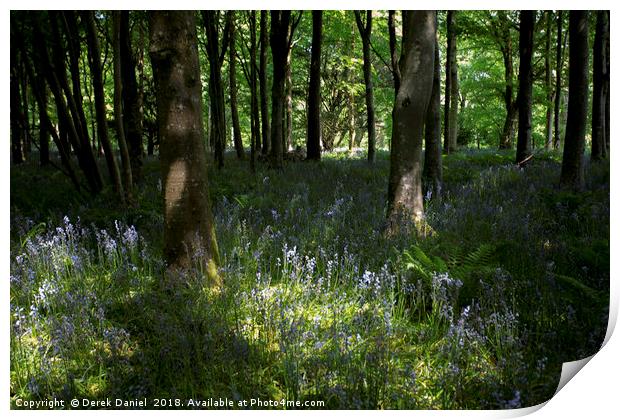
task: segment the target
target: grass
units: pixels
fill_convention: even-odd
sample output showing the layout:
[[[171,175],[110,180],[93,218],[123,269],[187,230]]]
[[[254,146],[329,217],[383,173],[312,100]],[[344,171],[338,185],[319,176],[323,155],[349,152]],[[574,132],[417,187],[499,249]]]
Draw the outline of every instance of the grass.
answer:
[[[345,154],[326,155],[321,163],[293,163],[278,173],[259,166],[256,174],[231,157],[221,172],[210,168],[210,186],[226,287],[217,297],[204,288],[203,274],[196,270],[185,273],[184,286],[171,290],[162,283],[162,215],[158,162],[147,159],[136,195],[140,206],[128,209],[115,207],[111,190],[94,199],[78,195],[56,171],[25,165],[11,170],[11,405],[19,399],[62,398],[166,398],[186,400],[211,398],[322,401],[325,408],[411,408],[418,409],[513,408],[541,403],[554,395],[562,363],[597,352],[606,331],[609,294],[609,163],[587,168],[588,190],[580,195],[558,190],[559,164],[556,154],[541,155],[524,171],[513,166],[511,152],[465,151],[444,158],[445,189],[443,199],[426,201],[427,217],[436,234],[424,239],[408,236],[385,239],[382,234],[389,165],[387,153],[379,153],[375,167]]]

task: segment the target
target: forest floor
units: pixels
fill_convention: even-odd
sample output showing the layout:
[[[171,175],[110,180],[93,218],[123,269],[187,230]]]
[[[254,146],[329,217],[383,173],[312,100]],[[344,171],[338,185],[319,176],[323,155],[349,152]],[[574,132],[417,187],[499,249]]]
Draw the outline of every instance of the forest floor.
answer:
[[[138,205],[128,210],[117,207],[111,190],[95,198],[78,195],[60,172],[30,164],[11,168],[11,406],[19,399],[59,398],[122,399],[158,399],[159,407],[188,409],[188,399],[271,400],[323,401],[325,408],[491,409],[530,406],[549,400],[557,387],[562,363],[591,355],[599,349],[607,328],[609,293],[609,162],[587,167],[587,191],[578,194],[559,190],[560,156],[542,153],[524,170],[512,165],[513,152],[465,151],[444,157],[444,196],[426,198],[426,213],[433,234],[425,238],[406,236],[387,239],[382,235],[390,157],[383,151],[374,166],[341,153],[325,155],[321,163],[289,163],[281,173],[261,167],[252,175],[247,164],[228,157],[224,170],[209,169],[209,184],[226,286],[217,296],[204,286],[203,273],[193,269],[174,290],[163,284],[161,184],[157,160],[147,159],[135,194]]]

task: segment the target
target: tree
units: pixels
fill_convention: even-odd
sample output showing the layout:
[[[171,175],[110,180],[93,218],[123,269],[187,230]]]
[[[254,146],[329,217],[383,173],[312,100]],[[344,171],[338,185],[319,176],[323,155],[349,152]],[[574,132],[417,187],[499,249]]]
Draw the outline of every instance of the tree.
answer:
[[[449,153],[456,150],[457,146],[458,122],[459,91],[458,80],[458,71],[456,59],[456,48],[455,11],[448,11],[446,20],[447,24],[447,46],[446,69],[445,99],[444,106],[444,152]]]
[[[320,160],[321,156],[321,121],[320,116],[321,94],[320,90],[321,68],[321,53],[322,31],[322,11],[312,11],[312,45],[309,88],[308,97],[308,119],[307,142],[307,158],[310,160]]]
[[[123,127],[128,149],[129,156],[132,174],[132,181],[135,182],[141,177],[142,157],[144,153],[142,143],[142,101],[138,91],[138,87],[136,73],[136,61],[133,54],[132,45],[132,35],[130,28],[129,11],[121,11],[120,18],[120,53],[122,88],[121,92],[122,100],[122,107]]]
[[[535,12],[530,10],[525,10],[520,12],[520,25],[519,48],[520,61],[519,72],[519,86],[517,103],[519,112],[518,133],[516,157],[516,163],[519,164],[525,161],[528,157],[531,151],[530,147],[532,136],[531,128],[532,122],[532,61]]]
[[[21,109],[20,90],[18,72],[18,68],[17,49],[12,47],[10,50],[11,69],[10,70],[10,118],[12,160],[14,164],[20,164],[24,162],[24,159],[22,149],[22,130],[20,122],[21,120]]]
[[[440,113],[441,101],[441,70],[439,48],[438,40],[436,38],[435,43],[434,68],[431,96],[426,115],[425,126],[425,148],[423,177],[426,195],[430,192],[430,197],[440,197],[442,188],[442,158],[441,135],[441,117]]]
[[[546,104],[545,149],[550,150],[553,143],[553,105],[554,95],[552,83],[551,60],[551,45],[553,28],[552,21],[552,11],[545,11],[545,20],[546,26],[545,35],[545,82]]]
[[[555,91],[554,114],[554,129],[553,148],[557,150],[560,145],[560,112],[562,96],[562,79],[563,57],[563,51],[564,51],[562,39],[563,11],[559,9],[557,19],[557,29],[556,52],[556,72]]]
[[[588,100],[588,67],[589,63],[588,38],[588,11],[570,11],[569,16],[569,85],[568,118],[564,143],[564,148],[560,181],[561,187],[577,190],[583,189],[585,185],[583,158],[584,151]]]
[[[433,84],[436,35],[436,14],[431,11],[403,11],[403,31],[402,50],[400,62],[401,84],[393,109],[393,133],[390,157],[390,170],[388,192],[387,235],[395,234],[400,230],[402,221],[406,224],[413,222],[419,225],[424,215],[421,177],[422,171],[421,153],[424,125],[427,109],[431,96]]]
[[[227,19],[229,30],[229,86],[230,98],[231,116],[233,128],[233,141],[237,156],[237,158],[241,160],[245,159],[245,153],[242,140],[239,119],[237,100],[236,62],[236,40],[235,15],[234,10],[227,13]]]
[[[195,14],[190,11],[179,11],[173,12],[158,11],[149,13],[150,29],[150,54],[156,86],[158,121],[161,139],[160,150],[164,200],[164,253],[170,272],[179,269],[186,269],[196,263],[205,272],[210,283],[215,286],[221,286],[221,279],[218,273],[219,256],[214,226],[209,202],[205,148],[203,138],[201,83],[198,55]]]
[[[262,9],[260,16],[260,42],[259,65],[259,77],[260,99],[261,122],[262,134],[262,145],[261,149],[263,155],[268,155],[271,150],[271,133],[268,106],[269,106],[268,101],[267,66],[268,57],[267,55],[268,39],[267,18],[268,12],[263,10]]]
[[[605,48],[608,29],[605,11],[596,11],[596,26],[593,50],[593,88],[592,111],[592,130],[591,159],[594,161],[601,160],[606,154],[605,125],[606,88],[605,83],[607,67],[606,59],[607,60]]]
[[[82,16],[86,29],[86,38],[88,49],[88,56],[95,99],[95,104],[98,138],[104,151],[106,161],[110,178],[115,192],[122,203],[124,200],[124,194],[122,182],[119,169],[111,143],[108,134],[105,99],[102,74],[101,59],[101,55],[94,17],[94,12],[90,11],[83,11]]]
[[[397,96],[400,85],[400,72],[398,64],[398,58],[396,32],[396,11],[392,10],[388,10],[388,19],[389,41],[390,47],[391,69],[394,85],[395,97]]]
[[[285,79],[287,67],[287,55],[289,46],[288,39],[291,11],[271,11],[270,47],[272,52],[273,66],[271,133],[271,163],[274,168],[281,168],[283,165],[283,124],[285,97]]]
[[[132,189],[133,191],[133,178],[130,155],[126,140],[125,133],[122,102],[122,95],[123,85],[121,57],[121,12],[115,11],[113,14],[113,39],[114,61],[114,112],[116,132],[120,151],[125,192],[127,202],[132,202],[133,198]]]
[[[251,92],[251,156],[250,160],[251,170],[255,171],[256,152],[259,151],[261,142],[260,137],[261,136],[257,86],[257,76],[256,55],[257,51],[256,32],[256,11],[250,11],[250,71],[249,73],[250,79],[249,83]]]
[[[370,41],[372,30],[372,11],[367,9],[365,23],[363,20],[360,11],[354,11],[357,26],[362,40],[363,58],[363,68],[365,87],[365,95],[367,115],[368,149],[368,161],[374,164],[375,158],[375,145],[376,141],[375,130],[375,117],[373,87],[371,69],[372,65],[370,53]]]

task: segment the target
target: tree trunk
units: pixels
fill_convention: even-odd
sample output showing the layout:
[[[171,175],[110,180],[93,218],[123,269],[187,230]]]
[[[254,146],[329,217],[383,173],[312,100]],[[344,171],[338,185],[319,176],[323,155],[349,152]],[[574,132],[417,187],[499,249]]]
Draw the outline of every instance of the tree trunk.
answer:
[[[568,118],[564,143],[564,149],[560,182],[561,187],[581,190],[585,187],[583,153],[584,155],[588,99],[588,67],[589,63],[588,38],[588,11],[571,11],[569,15],[569,85]]]
[[[611,94],[610,87],[610,60],[611,62],[610,53],[610,11],[605,12],[607,24],[606,27],[607,28],[605,48],[606,59],[605,87],[606,91],[605,116],[605,149],[608,157],[610,154],[610,98]]]
[[[117,138],[121,156],[122,168],[122,177],[124,181],[124,190],[127,203],[133,202],[132,192],[133,188],[133,178],[130,155],[125,137],[122,101],[122,93],[123,87],[122,83],[121,44],[121,12],[115,11],[113,14],[113,39],[114,61],[114,115]]]
[[[200,69],[198,57],[197,38],[194,12],[178,11],[174,12],[150,12],[150,53],[157,90],[158,121],[160,132],[160,158],[164,191],[164,253],[168,267],[169,279],[173,280],[175,270],[184,270],[197,265],[206,276],[212,286],[221,287],[221,279],[218,272],[219,254],[208,194],[206,153],[203,140],[203,122]]]
[[[390,157],[390,171],[388,191],[387,234],[392,235],[397,233],[402,229],[406,231],[413,221],[419,228],[424,216],[421,173],[422,169],[421,157],[425,118],[432,91],[433,83],[436,35],[436,16],[434,11],[403,11],[403,40],[400,64],[401,76],[401,85],[394,105],[393,116],[393,128],[394,132]]]
[[[313,27],[312,34],[312,44],[308,101],[308,116],[307,145],[307,159],[312,160],[321,160],[321,120],[320,116],[321,96],[320,86],[321,70],[321,54],[322,32],[322,11],[312,11],[312,23]]]
[[[457,151],[458,123],[459,93],[458,69],[456,56],[457,50],[456,27],[456,12],[453,12],[450,20],[450,32],[448,36],[448,40],[449,44],[448,48],[449,54],[448,60],[450,75],[450,98],[449,121],[448,129],[449,147],[450,151]]]
[[[442,156],[441,133],[441,117],[440,113],[441,103],[441,69],[438,39],[435,40],[434,69],[431,96],[426,114],[425,129],[425,148],[423,176],[426,194],[430,193],[431,197],[441,197],[442,181]]]
[[[12,47],[10,50],[11,69],[10,67],[10,117],[11,139],[11,144],[12,160],[14,164],[20,164],[24,162],[22,146],[22,135],[23,131],[20,123],[22,110],[21,111],[20,88],[18,70],[19,63],[17,56],[17,49]]]
[[[375,145],[376,141],[375,134],[375,124],[374,101],[371,69],[370,42],[370,38],[372,30],[372,10],[366,11],[366,23],[363,22],[359,11],[355,11],[356,22],[362,39],[363,55],[363,69],[365,85],[365,94],[367,114],[368,146],[368,160],[371,164],[375,162]]]
[[[545,50],[545,81],[546,103],[546,110],[545,143],[545,149],[550,151],[553,141],[553,104],[554,94],[552,84],[551,59],[551,49],[552,33],[553,29],[552,24],[552,11],[545,11],[546,27]]]
[[[227,17],[229,21],[229,80],[231,116],[233,128],[233,141],[236,152],[237,158],[241,160],[245,160],[245,151],[244,151],[239,120],[237,100],[236,64],[235,31],[235,18],[234,11],[229,11]]]
[[[562,35],[563,11],[559,9],[557,19],[557,33],[556,56],[556,71],[555,92],[554,115],[554,129],[553,148],[557,150],[560,145],[560,115],[562,96],[562,78],[563,50]]]
[[[292,133],[293,135],[292,118],[293,109],[292,100],[292,68],[291,64],[292,54],[292,48],[289,47],[287,52],[286,63],[286,75],[285,86],[286,96],[285,101],[286,105],[285,112],[285,117],[286,129],[283,141],[283,149],[285,153],[292,148]]]
[[[204,25],[207,38],[207,52],[209,64],[209,82],[211,113],[211,118],[210,122],[211,130],[212,142],[214,146],[214,155],[218,168],[224,167],[224,155],[226,144],[226,123],[225,118],[224,95],[221,74],[222,59],[226,52],[224,48],[220,50],[217,26],[219,18],[219,11],[202,11]]]
[[[47,166],[50,162],[49,147],[49,143],[50,133],[46,124],[42,123],[46,117],[47,113],[47,106],[48,102],[47,95],[47,87],[43,85],[41,101],[38,107],[39,117],[39,160],[41,166]],[[32,82],[33,86],[33,94],[35,89],[34,82]],[[36,100],[36,93],[35,98]]]
[[[86,38],[88,47],[89,65],[90,65],[95,101],[96,114],[98,137],[104,152],[110,178],[115,192],[121,201],[124,202],[124,193],[119,169],[108,133],[106,109],[102,73],[102,69],[100,60],[101,54],[94,16],[94,12],[90,11],[86,11],[82,13],[82,18],[85,23],[86,29]]]
[[[272,108],[271,139],[271,166],[278,169],[283,166],[283,149],[282,145],[283,133],[283,123],[285,100],[285,93],[286,61],[288,49],[288,45],[287,41],[290,21],[291,11],[271,11],[271,23],[270,40],[273,62]]]
[[[593,87],[592,110],[592,124],[591,160],[596,161],[601,160],[605,154],[605,108],[606,104],[605,91],[605,74],[607,69],[605,51],[607,24],[605,11],[597,11],[596,27],[593,50]]]
[[[120,38],[121,42],[120,47],[122,90],[123,126],[129,153],[133,182],[139,180],[141,175],[142,159],[144,153],[142,143],[142,106],[138,91],[136,72],[136,61],[133,55],[131,42],[132,36],[129,23],[129,11],[122,11],[120,17]]]
[[[516,163],[518,164],[524,161],[531,154],[531,143],[532,135],[531,131],[532,111],[532,61],[535,12],[530,10],[523,10],[520,13],[519,56],[520,54],[519,77],[518,106],[519,112],[518,133],[516,157]]]
[[[397,96],[400,85],[400,73],[398,61],[399,57],[397,49],[396,28],[396,24],[395,19],[396,11],[392,10],[389,10],[388,15],[389,44],[390,46],[391,68],[393,78],[395,97]]]
[[[260,53],[259,74],[260,96],[260,106],[262,126],[262,154],[266,156],[271,152],[271,134],[268,107],[267,61],[268,59],[267,53],[268,41],[267,16],[268,12],[263,10],[262,9],[260,17]]]
[[[505,81],[504,100],[506,111],[506,117],[500,139],[499,149],[508,149],[512,148],[512,142],[514,134],[514,128],[518,115],[518,107],[516,102],[513,98],[514,94],[513,79],[514,79],[513,56],[512,38],[510,32],[510,23],[504,11],[499,11],[500,34],[501,38],[500,43],[504,63],[505,75]]]
[[[256,11],[250,11],[250,37],[251,41],[250,52],[250,79],[251,101],[251,156],[250,165],[253,172],[255,171],[256,153],[260,148],[260,122],[258,101],[257,86],[256,56],[257,54],[256,31]]]

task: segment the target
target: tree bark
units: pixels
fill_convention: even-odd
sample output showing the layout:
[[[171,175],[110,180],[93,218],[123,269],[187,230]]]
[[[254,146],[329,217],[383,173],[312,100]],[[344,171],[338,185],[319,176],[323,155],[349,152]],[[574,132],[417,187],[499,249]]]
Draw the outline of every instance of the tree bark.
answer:
[[[610,87],[610,19],[610,12],[606,10],[605,14],[607,23],[606,28],[607,28],[605,48],[606,58],[607,58],[606,63],[605,85],[606,93],[605,116],[605,149],[608,157],[610,154],[610,98],[611,94]]]
[[[226,51],[226,42],[223,42],[222,48],[220,48],[217,27],[219,19],[219,11],[202,11],[203,20],[207,39],[207,52],[209,64],[209,84],[211,111],[211,118],[210,122],[211,128],[212,142],[214,146],[214,155],[218,168],[224,167],[224,155],[226,144],[226,123],[225,118],[224,95],[221,74],[221,67]]]
[[[86,37],[88,48],[88,54],[94,93],[98,137],[104,152],[110,178],[115,192],[122,203],[124,200],[124,194],[122,182],[119,169],[108,133],[105,98],[103,84],[102,69],[100,60],[101,54],[94,16],[94,12],[90,11],[86,11],[82,13],[82,18],[85,23],[86,29]]]
[[[553,143],[553,106],[554,94],[552,84],[551,59],[551,46],[553,26],[552,25],[552,11],[545,11],[546,27],[545,50],[545,81],[546,103],[546,110],[545,143],[545,149],[550,150]]]
[[[288,42],[287,42],[291,13],[290,11],[271,11],[271,20],[270,41],[273,63],[272,107],[271,140],[271,166],[279,170],[283,165],[283,149],[282,145],[283,133],[283,123],[285,100],[285,93],[286,61],[288,49]]]
[[[308,101],[308,119],[307,142],[307,159],[312,160],[321,160],[321,120],[320,116],[321,96],[320,86],[321,80],[321,54],[322,32],[322,11],[312,11],[312,23],[313,27],[312,34],[312,44]]]
[[[24,162],[22,146],[22,128],[20,123],[22,110],[21,111],[20,88],[18,70],[19,63],[16,48],[10,48],[10,58],[11,62],[10,77],[10,117],[11,139],[11,144],[12,160],[14,164],[20,164]]]
[[[231,116],[233,128],[233,141],[236,152],[237,158],[241,160],[245,160],[245,151],[244,151],[239,120],[237,98],[236,64],[235,31],[235,12],[231,10],[228,13],[227,18],[229,21],[229,80],[230,98]]]
[[[554,129],[553,148],[557,150],[560,145],[560,115],[562,96],[562,76],[563,52],[562,33],[563,11],[559,9],[557,19],[556,64],[555,97],[554,110]]]
[[[121,155],[122,171],[122,176],[124,183],[124,189],[126,200],[130,204],[133,200],[133,178],[130,155],[126,140],[124,125],[122,101],[122,93],[123,87],[122,83],[121,44],[121,12],[115,11],[113,14],[113,39],[114,61],[114,114],[117,139]]]
[[[375,146],[376,142],[375,129],[375,121],[374,102],[373,87],[371,69],[372,63],[370,53],[370,38],[372,30],[372,10],[366,11],[366,20],[364,24],[359,11],[355,11],[355,15],[356,23],[362,39],[363,59],[363,68],[365,87],[365,94],[367,114],[368,150],[368,160],[371,164],[375,162]]]
[[[47,88],[44,84],[41,94],[41,102],[38,106],[39,122],[39,157],[40,165],[43,166],[50,164],[49,145],[50,133],[47,126],[43,122],[47,115],[47,107],[48,101]],[[35,89],[35,83],[32,81],[33,89],[33,94]],[[36,100],[36,93],[35,98]]]
[[[436,32],[436,16],[434,11],[403,11],[403,39],[400,63],[401,77],[401,85],[394,105],[393,116],[393,128],[394,132],[390,157],[390,171],[388,193],[387,234],[392,235],[409,228],[412,222],[420,226],[424,216],[421,175],[422,171],[421,152],[425,118],[433,87]]]
[[[164,254],[169,268],[168,273],[173,274],[177,269],[184,270],[197,265],[213,286],[221,287],[221,279],[217,269],[220,261],[208,192],[206,154],[203,139],[203,122],[200,69],[198,57],[197,38],[194,12],[178,11],[174,12],[150,12],[150,52],[157,89],[158,122],[161,136],[160,157],[164,190]]]
[[[122,90],[123,126],[129,153],[133,182],[139,180],[141,175],[142,159],[144,152],[142,142],[142,106],[140,97],[138,91],[136,72],[136,61],[133,55],[132,42],[131,44],[132,34],[130,30],[129,11],[121,11],[120,20],[120,47]]]
[[[561,187],[577,190],[581,190],[585,187],[583,153],[584,155],[588,99],[588,66],[589,62],[588,39],[588,11],[570,11],[569,18],[569,85],[568,118],[564,143],[564,149],[560,182]]]
[[[260,17],[260,43],[259,74],[260,96],[260,103],[262,134],[262,145],[261,150],[263,155],[268,155],[271,150],[271,135],[268,106],[269,106],[268,100],[267,65],[268,58],[267,53],[268,41],[267,16],[268,12],[263,10],[262,9]]]
[[[512,148],[512,142],[514,134],[514,128],[518,115],[518,107],[517,102],[513,99],[514,95],[514,89],[513,82],[514,78],[513,55],[512,38],[510,32],[510,23],[505,11],[498,12],[499,18],[499,27],[500,37],[499,41],[504,62],[505,76],[505,81],[504,100],[506,111],[506,117],[500,139],[499,149],[508,149]]]
[[[286,152],[292,148],[292,137],[293,133],[292,120],[293,109],[292,100],[292,68],[291,64],[292,56],[292,47],[289,47],[287,52],[286,63],[285,97],[285,101],[286,105],[285,110],[285,129],[286,127],[285,135],[283,139],[283,151]]]
[[[445,129],[444,142],[447,142],[447,148],[444,143],[444,150],[448,153],[457,150],[458,120],[459,95],[458,72],[456,57],[457,46],[456,33],[456,11],[448,11],[447,22],[447,47],[446,70],[446,90]]]
[[[256,11],[250,11],[250,79],[251,101],[251,152],[250,165],[253,172],[255,171],[256,157],[256,153],[260,148],[261,139],[260,138],[260,121],[257,88],[257,78],[256,57],[257,53],[256,30]]]
[[[593,50],[593,87],[592,110],[592,124],[591,160],[596,161],[601,160],[605,154],[606,150],[605,129],[605,110],[606,102],[605,81],[607,68],[605,50],[607,27],[607,23],[605,11],[597,11],[596,27]]]
[[[426,114],[425,129],[425,148],[423,178],[425,186],[425,193],[437,198],[441,197],[442,183],[442,156],[441,133],[441,117],[440,113],[441,103],[441,69],[438,39],[435,40],[434,69],[431,96]]]
[[[522,10],[520,15],[519,52],[520,57],[519,74],[518,108],[519,112],[518,133],[516,159],[517,164],[522,162],[531,154],[531,143],[532,135],[531,131],[532,111],[532,61],[535,12],[530,10]]]
[[[395,97],[397,96],[400,85],[400,73],[398,61],[399,57],[397,49],[396,28],[396,24],[395,19],[396,15],[396,11],[392,10],[389,10],[388,15],[389,44],[390,46],[391,70],[393,78]]]

